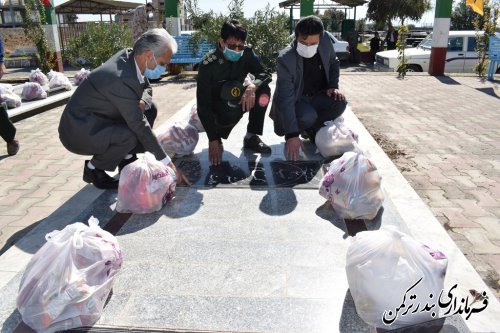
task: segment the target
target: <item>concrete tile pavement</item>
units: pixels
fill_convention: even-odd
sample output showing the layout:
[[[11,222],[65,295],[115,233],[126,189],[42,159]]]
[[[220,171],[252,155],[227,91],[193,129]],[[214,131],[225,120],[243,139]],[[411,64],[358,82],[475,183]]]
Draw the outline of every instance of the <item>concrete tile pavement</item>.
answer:
[[[82,169],[85,157],[72,154],[67,151],[59,141],[57,128],[64,105],[15,123],[17,130],[16,138],[20,141],[21,148],[17,155],[10,157],[6,154],[5,142],[0,142],[0,255],[30,230],[31,226],[43,220],[81,189],[87,185],[82,179]],[[160,125],[195,96],[195,87],[193,79],[169,78],[155,84],[154,97],[160,111],[156,123],[156,127]]]
[[[462,251],[489,286],[500,296],[500,276],[499,265],[500,243],[498,230],[500,226],[500,205],[499,184],[500,142],[499,129],[500,89],[497,81],[482,81],[472,76],[448,76],[440,78],[423,75],[411,75],[402,81],[394,75],[367,73],[342,73],[340,87],[349,99],[349,104],[371,134],[379,138],[382,146],[389,146],[392,151],[391,157],[402,173],[444,226]]]

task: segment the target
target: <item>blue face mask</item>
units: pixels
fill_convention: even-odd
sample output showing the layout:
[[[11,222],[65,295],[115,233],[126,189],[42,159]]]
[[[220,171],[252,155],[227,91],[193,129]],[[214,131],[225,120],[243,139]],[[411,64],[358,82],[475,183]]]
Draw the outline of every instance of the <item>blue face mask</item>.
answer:
[[[144,74],[148,79],[157,79],[166,71],[166,67],[162,66],[158,64],[154,55],[153,53],[153,58],[156,64],[155,68],[153,69],[148,68],[147,65],[147,61],[146,64],[146,68]]]
[[[244,50],[238,52],[225,47],[223,52],[225,56],[229,61],[236,62],[240,59],[243,54]]]

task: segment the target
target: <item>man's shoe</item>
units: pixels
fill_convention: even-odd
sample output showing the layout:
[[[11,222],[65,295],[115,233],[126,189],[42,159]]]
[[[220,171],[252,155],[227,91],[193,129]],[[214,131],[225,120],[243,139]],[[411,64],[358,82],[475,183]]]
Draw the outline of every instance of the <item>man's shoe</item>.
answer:
[[[87,165],[88,161],[85,161],[83,177],[83,180],[88,183],[92,183],[96,187],[100,189],[117,189],[118,187],[119,181],[113,178],[107,174],[104,170],[97,169],[90,169]]]
[[[120,174],[125,166],[137,160],[138,159],[136,155],[137,154],[133,154],[133,156],[131,158],[127,159],[123,159],[118,165],[118,169]]]
[[[314,129],[310,128],[311,129],[303,130],[305,131],[301,132],[301,136],[305,139],[308,139],[311,143],[315,144],[315,140],[316,132]]]
[[[12,141],[7,143],[7,149],[8,155],[12,156],[17,154],[19,150],[20,146],[19,147],[19,142],[16,140],[12,140]]]
[[[253,135],[253,136],[247,139],[246,137],[244,140],[244,148],[247,148],[259,153],[264,154],[271,154],[272,151],[270,147],[263,143],[259,136],[255,135]]]

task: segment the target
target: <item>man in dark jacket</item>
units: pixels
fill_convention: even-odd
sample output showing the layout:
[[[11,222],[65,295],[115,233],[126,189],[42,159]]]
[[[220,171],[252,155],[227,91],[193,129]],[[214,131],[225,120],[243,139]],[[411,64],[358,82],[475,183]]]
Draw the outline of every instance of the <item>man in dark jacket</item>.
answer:
[[[245,112],[249,112],[249,121],[246,135],[244,139],[244,147],[259,153],[266,154],[272,153],[270,147],[263,143],[258,135],[262,135],[265,114],[270,98],[270,89],[268,85],[271,80],[271,74],[266,71],[251,48],[245,44],[247,31],[236,19],[223,24],[218,47],[204,56],[199,65],[197,84],[197,106],[198,114],[209,139],[209,160],[214,165],[220,164],[222,157],[223,147],[221,139],[227,139],[231,131],[241,118]],[[254,76],[253,82],[246,78],[249,73]]]
[[[152,101],[152,89],[147,79],[157,79],[164,71],[172,56],[177,50],[177,42],[163,29],[154,29],[143,34],[135,44],[133,49],[126,49],[119,52],[90,74],[74,92],[61,117],[59,128],[59,134],[62,144],[71,152],[82,155],[94,155],[90,161],[85,161],[83,180],[103,189],[116,189],[119,181],[106,174],[105,170],[112,171],[118,166],[119,170],[136,159],[133,154],[148,151],[155,155],[156,159],[173,168],[176,172],[178,182],[187,180],[173,165],[152,131],[152,127],[158,111]]]
[[[300,148],[304,148],[298,134],[305,132],[312,141],[318,129],[327,121],[335,119],[343,113],[346,107],[345,97],[339,90],[339,78],[340,68],[329,33],[325,32],[321,20],[315,16],[308,16],[299,21],[295,29],[295,39],[291,45],[281,51],[277,60],[277,84],[270,113],[270,117],[274,120],[274,130],[277,135],[286,137],[286,158],[293,160],[298,159]]]

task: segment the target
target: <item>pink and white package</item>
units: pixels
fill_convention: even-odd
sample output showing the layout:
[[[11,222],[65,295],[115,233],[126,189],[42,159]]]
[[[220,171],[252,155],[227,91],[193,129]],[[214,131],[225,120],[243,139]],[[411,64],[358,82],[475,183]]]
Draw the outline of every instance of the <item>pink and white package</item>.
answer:
[[[63,73],[57,72],[53,72],[50,79],[49,84],[50,89],[58,88],[62,87],[66,90],[68,90],[68,91],[72,89],[72,86],[69,80]]]
[[[39,83],[35,82],[25,82],[23,86],[23,88],[21,96],[23,100],[28,101],[39,99],[43,99],[47,98],[47,94]]]
[[[198,142],[199,138],[198,130],[194,127],[188,124],[180,123],[176,123],[168,128],[163,132],[158,134],[157,137],[164,150],[169,153],[173,153],[180,156],[192,154]]]
[[[197,106],[195,103],[192,108],[189,114],[188,122],[189,124],[190,125],[194,127],[199,131],[197,132],[203,132],[205,131],[197,112]]]
[[[319,194],[328,200],[337,214],[341,217],[347,219],[366,219],[371,220],[376,216],[384,201],[384,195],[381,186],[381,178],[374,164],[365,156],[361,153],[349,152],[345,152],[340,158],[333,161],[324,177],[321,181],[319,189]]]
[[[340,117],[334,120],[326,122],[324,126],[319,129],[315,137],[315,143],[321,155],[325,158],[341,155],[346,152],[355,150],[356,143],[358,142],[358,135],[345,125],[344,118]]]
[[[159,210],[169,201],[173,198],[176,185],[176,177],[174,172],[171,168],[156,160],[153,154],[147,152],[137,160],[124,167],[120,175],[116,210],[121,213],[133,213],[142,214],[151,213]]]
[[[75,85],[80,85],[87,77],[90,73],[90,70],[85,70],[87,69],[83,68],[81,70],[76,73],[74,77]]]
[[[105,303],[112,288],[115,275],[119,272],[123,260],[123,256],[116,238],[108,232],[98,226],[99,221],[92,216],[88,222],[88,226],[79,222],[68,225],[61,231],[56,230],[46,235],[47,242],[35,253],[24,272],[21,282],[17,299],[17,306],[24,322],[39,333],[49,333],[84,326],[92,326],[100,318]]]
[[[42,87],[46,87],[48,85],[49,81],[48,77],[38,68],[35,70],[31,70],[31,72],[28,78],[30,82],[35,82],[39,83]]]

